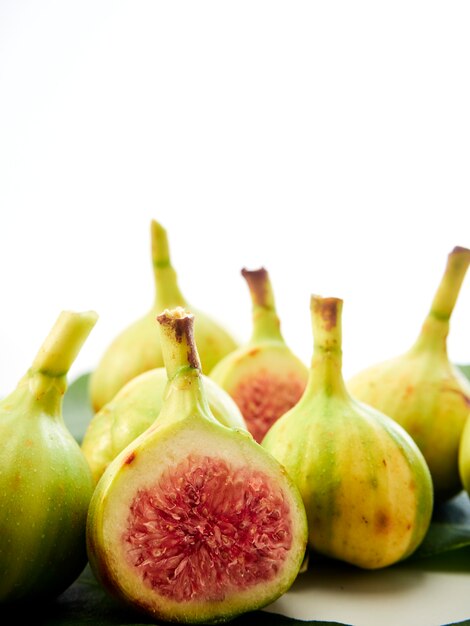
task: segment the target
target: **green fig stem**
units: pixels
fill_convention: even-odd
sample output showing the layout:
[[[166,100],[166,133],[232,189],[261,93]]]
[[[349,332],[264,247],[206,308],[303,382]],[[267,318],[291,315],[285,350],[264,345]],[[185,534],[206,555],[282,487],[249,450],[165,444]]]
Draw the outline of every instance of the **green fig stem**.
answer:
[[[34,397],[35,401],[42,403],[43,408],[51,415],[60,414],[62,397],[66,389],[66,376],[71,366],[92,329],[96,323],[98,316],[96,312],[92,311],[82,312],[62,311],[38,352],[31,366],[23,380],[27,380],[30,390]]]
[[[31,373],[37,372],[52,377],[60,377],[66,375],[92,329],[96,323],[98,316],[96,312],[92,311],[82,312],[62,311],[38,352],[31,366]]]
[[[166,310],[156,318],[160,325],[160,337],[163,356],[168,378],[171,382],[179,372],[191,369],[201,371],[201,366],[194,338],[194,315],[185,311],[182,307],[178,307],[172,310]]]
[[[168,238],[166,230],[156,221],[152,219],[151,226],[151,241],[152,257],[156,295],[155,296],[155,308],[159,311],[185,305],[185,300],[179,288],[177,280],[177,275],[171,263]]]
[[[314,395],[320,392],[330,396],[349,397],[342,374],[342,311],[343,301],[337,298],[329,297],[325,298],[318,295],[312,295],[310,304],[312,328],[314,340],[314,348],[306,391],[304,395]]]
[[[449,330],[449,321],[454,308],[466,273],[470,262],[470,250],[462,247],[455,247],[448,255],[445,271],[433,300],[430,310],[424,322],[417,340],[412,350],[418,351],[422,349],[440,349],[445,352],[447,351],[446,342]]]
[[[280,321],[276,310],[274,296],[268,272],[263,268],[256,270],[250,270],[243,268],[241,273],[248,285],[252,301],[252,313],[253,329],[250,343],[257,343],[261,341],[270,340],[284,341],[280,329]]]

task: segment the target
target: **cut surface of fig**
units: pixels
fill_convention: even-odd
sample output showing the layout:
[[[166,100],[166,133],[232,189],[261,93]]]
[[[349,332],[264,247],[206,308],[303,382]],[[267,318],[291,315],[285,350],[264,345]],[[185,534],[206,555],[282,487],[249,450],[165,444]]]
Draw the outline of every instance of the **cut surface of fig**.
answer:
[[[307,522],[305,509],[299,491],[282,466],[245,431],[226,427],[216,420],[210,410],[193,335],[193,316],[178,308],[158,316],[162,346],[169,382],[160,413],[155,423],[130,444],[109,464],[94,492],[87,520],[87,546],[90,565],[97,576],[111,593],[152,617],[174,622],[194,623],[226,621],[244,612],[260,608],[275,600],[290,587],[299,573],[307,545]]]
[[[248,284],[252,301],[252,315],[253,329],[250,341],[222,359],[211,372],[210,376],[216,383],[230,394],[237,404],[245,420],[249,431],[259,444],[268,430],[279,418],[296,404],[302,395],[306,385],[308,373],[305,365],[287,346],[280,330],[280,321],[276,310],[273,292],[269,276],[265,268],[254,270],[243,269],[242,274]]]
[[[99,560],[99,574],[122,598],[132,598],[135,606],[170,621],[186,622],[225,619],[244,611],[264,606],[289,588],[300,569],[306,543],[305,511],[286,474],[272,457],[256,459],[259,446],[246,435],[240,435],[243,443],[230,441],[230,429],[216,425],[223,433],[212,433],[210,427],[182,429],[167,438],[157,427],[151,435],[153,444],[143,435],[113,462],[97,488],[97,492],[112,472],[112,483],[106,487],[98,510],[95,496],[89,520],[89,555],[93,568]]]
[[[272,486],[268,475],[261,471],[252,471],[246,467],[233,468],[225,459],[200,455],[196,453],[166,470],[153,488],[139,491],[132,502],[123,539],[128,549],[129,562],[138,570],[145,584],[163,595],[180,602],[202,599],[221,600],[229,593],[236,593],[264,581],[273,580],[285,560],[292,542],[290,511],[281,490]]]
[[[275,357],[269,359],[269,367],[252,365],[253,372],[240,379],[230,390],[230,394],[236,403],[245,419],[251,433],[256,441],[261,442],[264,436],[277,419],[283,415],[297,403],[303,394],[305,387],[303,371],[300,373],[291,369],[284,372],[282,365],[282,356],[278,360],[280,365],[279,372],[270,371]],[[287,358],[287,369],[291,365]]]

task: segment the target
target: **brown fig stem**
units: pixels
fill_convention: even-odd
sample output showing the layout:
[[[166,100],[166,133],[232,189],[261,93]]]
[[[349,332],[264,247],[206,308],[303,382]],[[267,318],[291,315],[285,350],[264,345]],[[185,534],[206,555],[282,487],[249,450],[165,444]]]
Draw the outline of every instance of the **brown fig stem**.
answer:
[[[334,395],[344,397],[348,396],[342,373],[342,312],[343,302],[340,298],[322,297],[318,295],[312,295],[310,305],[314,347],[306,393],[307,394],[325,393],[330,396]]]
[[[163,356],[168,378],[170,381],[183,369],[193,369],[201,371],[201,365],[194,338],[194,315],[185,311],[182,307],[178,307],[172,310],[166,310],[156,318],[160,325],[160,336]]]
[[[250,270],[243,268],[241,273],[248,285],[252,301],[252,313],[253,329],[250,343],[258,343],[259,341],[270,340],[284,341],[280,329],[280,321],[276,310],[274,296],[268,272],[263,268],[256,270]]]
[[[167,233],[163,226],[153,219],[151,222],[151,245],[155,287],[155,307],[158,311],[162,311],[167,308],[172,308],[178,306],[185,306],[185,300],[179,288],[177,280],[177,275],[171,263],[169,245]]]
[[[447,338],[449,330],[449,321],[454,308],[466,273],[470,262],[470,250],[462,247],[455,247],[448,255],[445,271],[433,300],[430,310],[424,322],[417,340],[412,348],[413,351],[428,350],[437,350],[443,353],[447,353]]]

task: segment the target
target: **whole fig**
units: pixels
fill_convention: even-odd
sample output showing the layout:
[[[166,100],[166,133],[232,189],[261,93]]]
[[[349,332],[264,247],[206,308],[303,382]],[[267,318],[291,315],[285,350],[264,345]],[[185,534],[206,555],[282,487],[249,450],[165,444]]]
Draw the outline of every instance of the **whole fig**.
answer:
[[[457,494],[462,488],[458,465],[458,454],[461,435],[470,411],[470,383],[449,360],[447,346],[450,318],[470,261],[470,250],[457,246],[448,256],[446,268],[430,309],[415,343],[408,351],[401,355],[365,369],[351,378],[347,384],[353,396],[389,415],[411,435],[423,453],[432,474],[436,500],[444,501]]]
[[[345,387],[342,375],[342,340],[341,329],[342,299],[311,296],[311,306],[314,347],[308,384],[300,401],[271,427],[262,443],[263,447],[275,456],[286,469],[300,490],[307,513],[309,528],[309,545],[312,550],[366,569],[383,568],[407,557],[419,546],[429,527],[433,506],[433,491],[430,473],[422,454],[407,432],[390,418],[352,398]]]
[[[0,402],[0,540],[0,602],[18,602],[30,598],[45,600],[57,596],[71,584],[85,566],[87,558],[85,538],[86,516],[93,488],[93,481],[86,460],[77,443],[65,426],[62,416],[62,399],[66,389],[66,374],[97,319],[96,312],[77,313],[63,310],[37,355],[32,365],[15,390]]]
[[[158,332],[155,327],[155,317],[165,309],[177,306],[189,307],[179,288],[176,273],[171,263],[168,239],[165,229],[153,219],[151,225],[151,244],[155,290],[154,304],[148,312],[121,332],[111,343],[102,356],[90,379],[90,396],[93,409],[96,413],[114,397],[117,392],[130,380],[141,373],[164,365]],[[203,371],[208,374],[218,361],[237,347],[236,341],[222,326],[207,315],[190,307],[198,315],[195,333],[199,348]]]

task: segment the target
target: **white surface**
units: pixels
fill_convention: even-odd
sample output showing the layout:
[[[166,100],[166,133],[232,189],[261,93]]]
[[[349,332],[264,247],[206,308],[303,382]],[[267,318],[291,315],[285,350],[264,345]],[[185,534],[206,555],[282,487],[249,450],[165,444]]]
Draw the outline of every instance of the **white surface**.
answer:
[[[24,372],[61,309],[95,309],[101,317],[71,371],[72,377],[93,367],[114,335],[148,308],[153,298],[149,251],[149,221],[155,217],[167,227],[181,286],[189,301],[223,321],[242,341],[248,337],[250,326],[249,297],[239,269],[264,264],[271,273],[286,340],[308,362],[312,343],[308,305],[311,292],[344,298],[344,366],[346,375],[406,349],[416,336],[441,276],[448,253],[455,245],[470,246],[470,84],[468,80],[470,9],[468,2],[334,2],[177,2],[100,0],[23,2],[4,0],[0,4],[0,354],[0,394],[10,390]],[[448,348],[452,360],[470,362],[470,284],[467,278],[454,314]]]
[[[470,581],[469,550],[465,549],[461,554],[452,555],[451,565],[443,566],[441,572],[439,564],[446,563],[446,558],[425,560],[406,565],[400,564],[377,571],[366,571],[344,566],[321,563],[306,574],[302,574],[287,593],[269,607],[269,611],[302,620],[335,621],[353,626],[439,626],[470,619],[469,585]]]

